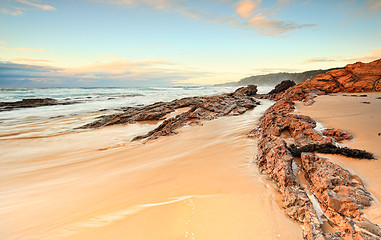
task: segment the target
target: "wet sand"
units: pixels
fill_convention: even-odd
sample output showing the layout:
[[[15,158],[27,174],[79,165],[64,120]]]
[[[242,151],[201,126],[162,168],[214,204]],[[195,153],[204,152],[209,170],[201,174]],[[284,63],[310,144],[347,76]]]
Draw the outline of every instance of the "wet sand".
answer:
[[[9,139],[0,139],[1,154],[0,177],[0,239],[7,239],[230,239],[302,239],[301,227],[286,216],[279,205],[279,196],[272,182],[265,179],[252,163],[256,150],[256,141],[248,138],[246,134],[256,126],[259,118],[271,103],[264,100],[264,104],[240,116],[222,118],[207,122],[202,126],[190,126],[181,129],[178,135],[166,137],[144,144],[140,142],[130,142],[133,136],[147,132],[155,126],[147,124],[108,127],[102,129],[43,138]]]
[[[365,211],[370,220],[381,226],[381,136],[377,135],[381,132],[381,99],[376,98],[381,97],[381,93],[362,93],[360,94],[337,94],[320,96],[314,99],[316,102],[310,106],[305,106],[300,102],[296,104],[298,113],[309,116],[320,123],[326,128],[337,128],[345,130],[349,132],[353,135],[354,139],[350,141],[344,141],[343,145],[353,148],[364,149],[375,154],[376,160],[362,160],[347,158],[335,155],[329,155],[319,154],[325,157],[354,173],[358,175],[364,182],[369,191],[374,195],[375,200],[372,206]],[[358,97],[364,94],[368,95],[365,97]],[[359,95],[357,97],[348,95]]]

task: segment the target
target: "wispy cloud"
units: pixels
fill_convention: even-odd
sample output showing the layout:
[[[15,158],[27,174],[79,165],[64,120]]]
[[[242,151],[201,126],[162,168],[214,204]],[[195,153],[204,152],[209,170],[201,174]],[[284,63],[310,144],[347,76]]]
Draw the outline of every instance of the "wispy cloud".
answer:
[[[212,73],[198,69],[190,68],[162,59],[156,59],[141,61],[130,61],[123,59],[116,59],[109,61],[99,61],[80,68],[59,68],[47,65],[50,60],[20,58],[15,58],[5,62],[0,62],[0,87],[18,87],[22,86],[27,87],[80,86],[141,86],[164,85],[170,85],[174,83],[183,83],[196,82],[200,80],[213,77],[216,73]]]
[[[17,51],[30,52],[43,52],[43,49],[36,49],[21,47],[17,47],[19,48],[15,48],[13,49]]]
[[[15,9],[15,8],[11,10],[10,9],[2,8],[1,7],[1,11],[4,15],[5,14],[13,16],[19,16],[24,14],[24,12],[23,11],[19,9]]]
[[[245,25],[248,26],[253,27],[264,35],[271,36],[275,35],[279,35],[293,30],[312,27],[316,25],[314,24],[298,24],[292,21],[282,21],[270,19],[263,13],[261,13],[254,16],[248,21],[247,21]]]
[[[290,72],[288,73],[293,72],[300,71],[300,69],[290,68],[270,68],[264,67],[266,68],[256,68],[252,69],[252,71],[259,74],[263,73],[264,74],[274,73],[285,72]]]
[[[234,27],[251,29],[255,31],[260,35],[270,36],[281,35],[287,32],[299,29],[307,28],[315,26],[314,24],[301,24],[291,21],[278,20],[276,17],[276,13],[280,11],[285,7],[295,2],[291,0],[278,0],[272,9],[262,9],[261,6],[262,0],[242,0],[237,2],[230,0],[206,0],[215,4],[224,4],[230,8],[235,15],[222,15],[217,11],[212,11],[218,8],[209,9],[203,8],[194,2],[189,0],[182,0],[180,1],[170,0],[94,0],[93,1],[103,2],[108,4],[121,5],[127,7],[147,7],[156,9],[176,12],[199,20],[220,23],[224,23]]]
[[[367,51],[364,55],[357,57],[332,56],[330,57],[322,57],[306,59],[303,63],[308,64],[315,63],[334,62],[344,63],[363,62],[368,62],[379,59],[381,58],[381,49],[375,49]]]
[[[40,52],[44,52],[44,49],[38,49],[22,47],[10,48],[12,47],[7,47],[6,43],[4,41],[0,41],[0,49],[12,51],[29,52],[36,52],[34,53]]]
[[[381,11],[381,1],[379,0],[366,0],[366,4],[367,4],[370,10],[374,12]]]
[[[10,0],[11,3],[10,3],[6,9],[5,7],[1,8],[1,13],[13,16],[19,16],[24,15],[25,12],[30,10],[37,9],[44,11],[54,11],[57,9],[51,5],[43,4],[41,0]]]
[[[56,10],[56,8],[52,6],[43,4],[41,4],[41,1],[36,0],[32,1],[34,0],[15,0],[15,1],[29,6],[38,8],[45,11],[52,11]]]
[[[346,18],[345,22],[342,24],[344,25],[360,19],[365,19],[370,17],[377,13],[381,12],[381,1],[379,0],[347,0],[345,1],[344,1],[339,5],[340,9],[345,9],[345,13],[344,11],[343,14]]]
[[[18,63],[36,64],[52,63],[54,61],[50,60],[44,59],[39,59],[23,58],[12,58],[14,59],[9,59],[12,61]]]

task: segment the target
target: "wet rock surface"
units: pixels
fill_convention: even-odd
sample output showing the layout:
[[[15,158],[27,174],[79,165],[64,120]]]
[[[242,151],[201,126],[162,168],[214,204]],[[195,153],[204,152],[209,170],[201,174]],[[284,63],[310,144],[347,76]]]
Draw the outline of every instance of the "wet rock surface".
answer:
[[[358,63],[347,66],[343,69],[334,70],[318,76],[314,79],[301,83],[290,88],[283,93],[272,95],[262,95],[262,97],[278,100],[275,104],[267,110],[260,120],[259,126],[250,132],[249,136],[258,138],[258,154],[255,162],[260,171],[276,182],[278,189],[282,196],[283,208],[289,217],[303,224],[304,239],[381,239],[381,228],[377,225],[370,222],[363,213],[363,209],[370,206],[372,202],[372,196],[368,191],[359,177],[324,158],[317,156],[315,152],[342,155],[348,157],[362,159],[374,159],[373,154],[366,151],[339,146],[337,142],[352,139],[351,134],[340,129],[326,129],[320,132],[315,129],[316,123],[313,119],[307,116],[294,114],[294,101],[301,101],[312,104],[314,96],[337,92],[352,92],[381,91],[379,87],[379,81],[381,74],[381,59],[367,64]],[[300,162],[300,167],[309,186],[303,186],[299,181],[295,173],[296,162]],[[325,233],[321,224],[323,216],[333,228],[334,233]],[[312,198],[316,199],[324,215],[319,215]]]
[[[205,120],[210,120],[229,115],[237,115],[242,114],[260,104],[253,96],[257,93],[257,86],[251,85],[238,89],[232,93],[214,96],[185,98],[168,102],[159,102],[143,107],[132,107],[124,108],[122,113],[115,114],[111,115],[103,116],[98,120],[81,128],[96,128],[118,124],[128,124],[142,121],[165,120],[157,128],[144,135],[135,137],[133,141],[142,139],[151,140],[164,136],[176,134],[178,129],[186,125],[199,124]],[[164,120],[164,116],[180,108],[189,107],[188,111]]]
[[[54,99],[50,98],[42,98],[38,99],[24,99],[20,101],[12,102],[0,102],[0,111],[9,111],[14,109],[23,108],[30,108],[43,106],[60,105],[67,105],[77,103],[75,102],[60,102]]]

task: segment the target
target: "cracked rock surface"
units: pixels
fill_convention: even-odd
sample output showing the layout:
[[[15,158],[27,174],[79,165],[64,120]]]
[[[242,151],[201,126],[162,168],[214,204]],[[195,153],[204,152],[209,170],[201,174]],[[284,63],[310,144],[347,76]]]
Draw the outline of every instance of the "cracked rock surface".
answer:
[[[253,96],[257,93],[257,87],[252,85],[238,89],[233,93],[204,97],[195,97],[179,99],[169,102],[159,102],[143,107],[133,107],[125,108],[123,113],[103,116],[98,120],[81,128],[98,128],[118,124],[127,124],[141,121],[164,120],[157,128],[144,135],[135,137],[132,141],[141,139],[150,140],[156,139],[162,136],[166,136],[176,134],[178,129],[188,124],[200,124],[201,121],[215,119],[219,117],[230,115],[240,115],[260,104]],[[189,110],[174,117],[164,119],[164,116],[180,108],[189,107]]]
[[[352,134],[339,129],[327,129],[320,132],[315,129],[316,123],[313,119],[307,116],[294,114],[294,101],[310,102],[317,95],[338,92],[349,92],[380,91],[381,59],[367,64],[359,63],[348,65],[343,69],[335,70],[319,75],[315,78],[288,88],[285,92],[274,95],[263,95],[264,98],[269,98],[279,100],[267,110],[260,120],[259,126],[250,132],[249,136],[258,138],[258,152],[256,163],[260,171],[276,182],[277,187],[283,198],[283,208],[289,217],[303,224],[303,234],[305,239],[381,239],[381,228],[377,225],[370,222],[364,214],[363,209],[370,206],[373,200],[372,196],[367,190],[360,178],[325,158],[319,157],[315,152],[343,155],[349,157],[361,159],[374,159],[373,154],[366,151],[339,146],[337,142],[352,139]],[[323,231],[320,218],[307,192],[313,193],[324,215],[333,228],[334,233],[327,233]],[[309,191],[299,182],[298,177],[294,175],[295,162],[300,162],[300,166],[308,185]]]

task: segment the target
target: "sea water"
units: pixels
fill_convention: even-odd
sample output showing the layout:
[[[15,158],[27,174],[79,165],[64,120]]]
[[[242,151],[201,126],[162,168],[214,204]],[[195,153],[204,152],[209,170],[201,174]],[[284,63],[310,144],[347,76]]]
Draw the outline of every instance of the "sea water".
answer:
[[[30,108],[23,108],[0,112],[0,139],[9,138],[32,137],[37,137],[48,136],[62,133],[73,130],[92,121],[101,115],[114,113],[119,111],[123,107],[135,107],[148,105],[157,102],[165,102],[180,98],[198,96],[208,96],[232,92],[238,87],[224,87],[206,86],[180,87],[177,86],[173,87],[151,87],[129,88],[28,88],[0,89],[0,102],[12,102],[19,101],[23,99],[48,98],[52,98],[63,103],[72,103],[74,104],[45,106]],[[272,87],[260,87],[258,93],[264,93],[269,91]]]

